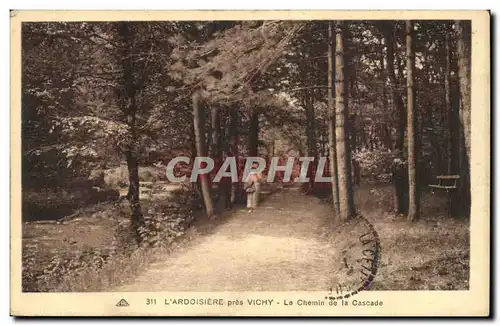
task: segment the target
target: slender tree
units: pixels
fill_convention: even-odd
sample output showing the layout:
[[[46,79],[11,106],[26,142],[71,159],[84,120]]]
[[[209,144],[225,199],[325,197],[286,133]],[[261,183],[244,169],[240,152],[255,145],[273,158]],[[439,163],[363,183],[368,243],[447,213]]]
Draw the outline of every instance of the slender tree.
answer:
[[[229,148],[230,156],[234,156],[237,163],[238,161],[238,113],[235,108],[229,109],[230,116],[229,127],[229,131],[230,143]],[[231,191],[231,204],[234,204],[236,200],[236,188],[234,184],[232,184]]]
[[[470,215],[470,165],[471,143],[471,131],[470,127],[471,113],[470,82],[470,63],[468,46],[470,46],[469,35],[470,22],[460,21],[455,21],[456,34],[457,40],[458,68],[460,101],[459,116],[460,125],[459,142],[460,144],[459,167],[461,178],[458,191],[459,197],[459,201],[463,209],[461,210],[466,212],[466,215]]]
[[[347,125],[348,117],[348,105],[346,93],[346,83],[344,79],[344,36],[346,25],[345,21],[336,21],[336,28],[336,93],[336,133],[337,155],[338,176],[339,204],[340,216],[342,220],[347,220],[355,214],[352,190],[350,151],[349,146]]]
[[[398,162],[403,162],[403,157],[406,121],[406,110],[397,86],[397,80],[394,69],[394,59],[395,61],[394,50],[395,45],[393,36],[394,28],[393,23],[383,23],[381,27],[384,37],[384,41],[386,45],[387,61],[387,65],[386,66],[392,98],[393,105],[396,110],[398,118],[397,134],[396,138],[395,147],[399,159],[395,162],[393,170],[394,200],[394,211],[397,213],[404,213],[407,209],[407,202],[405,196],[407,192],[406,172],[404,172],[404,166]]]
[[[124,153],[126,158],[127,166],[129,177],[129,187],[127,197],[130,204],[132,224],[138,235],[137,239],[140,241],[139,230],[144,222],[140,202],[138,150],[138,140],[136,115],[138,110],[136,94],[138,90],[137,84],[134,77],[134,69],[131,52],[134,35],[133,30],[128,22],[123,22],[118,25],[118,32],[120,39],[122,48],[121,56],[122,78],[122,89],[120,96],[121,109],[125,116],[127,125],[129,130],[129,135]]]
[[[198,157],[206,157],[207,153],[205,136],[205,132],[204,113],[200,104],[200,95],[196,92],[192,95],[193,115],[193,121],[195,134],[197,154]],[[212,200],[211,196],[211,192],[208,174],[204,174],[200,176],[201,190],[206,212],[206,213],[209,218],[213,217],[214,213]]]
[[[312,190],[314,186],[314,181],[316,168],[317,154],[317,149],[316,126],[316,120],[314,104],[314,100],[313,91],[305,91],[304,100],[304,105],[306,113],[306,129],[308,145],[308,156],[314,158],[314,161],[309,164],[309,169],[308,174],[310,179],[309,184],[310,190]]]
[[[334,94],[335,90],[334,86],[335,76],[335,69],[334,65],[335,61],[335,35],[333,22],[329,22],[328,47],[328,98],[329,112],[328,131],[330,172],[332,179],[332,189],[333,207],[336,214],[340,213],[338,185],[337,160],[336,140],[335,129],[335,103]]]
[[[416,101],[414,79],[415,54],[413,40],[413,22],[408,20],[406,24],[407,74],[407,110],[408,116],[407,121],[408,131],[408,169],[409,191],[409,204],[408,219],[412,221],[418,220],[420,217],[420,206],[417,179],[417,157],[416,134],[417,124],[415,111]]]
[[[467,154],[467,164],[470,170],[471,135],[470,131],[471,107],[470,90],[470,66],[469,57],[467,49],[467,41],[466,39],[468,35],[464,21],[456,21],[457,41],[458,66],[459,82],[461,104],[460,107],[460,121],[462,125],[465,149]]]
[[[219,105],[213,105],[210,111],[211,115],[210,119],[211,123],[211,142],[210,157],[214,160],[215,166],[212,172],[212,179],[218,171],[218,168],[222,165],[222,160],[221,133],[221,116],[220,109]],[[220,194],[221,189],[217,187],[215,191]],[[211,187],[213,192],[212,183],[210,178],[210,189]]]
[[[445,91],[445,106],[448,124],[447,143],[447,173],[452,174],[454,169],[453,165],[455,153],[454,152],[454,124],[455,126],[454,112],[451,100],[451,61],[452,59],[451,54],[451,50],[450,39],[449,34],[446,34],[444,46],[445,46],[445,77],[444,81]]]

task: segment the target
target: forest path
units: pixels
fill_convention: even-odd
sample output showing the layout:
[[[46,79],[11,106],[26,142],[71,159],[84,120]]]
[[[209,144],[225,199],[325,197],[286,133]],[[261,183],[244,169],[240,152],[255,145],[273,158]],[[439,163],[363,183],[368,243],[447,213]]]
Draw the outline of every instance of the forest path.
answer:
[[[336,254],[334,247],[326,240],[331,228],[329,224],[331,209],[315,197],[302,195],[298,188],[289,188],[268,195],[254,212],[248,213],[246,209],[238,208],[226,213],[217,226],[197,236],[185,246],[181,246],[165,257],[159,257],[156,262],[151,264],[130,283],[117,287],[111,291],[278,291],[309,290],[325,291],[331,287],[331,272]]]

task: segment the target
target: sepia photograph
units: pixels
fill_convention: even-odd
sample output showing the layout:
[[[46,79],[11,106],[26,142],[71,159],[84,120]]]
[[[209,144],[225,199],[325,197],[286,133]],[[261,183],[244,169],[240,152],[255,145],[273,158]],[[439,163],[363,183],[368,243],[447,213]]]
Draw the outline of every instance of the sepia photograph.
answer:
[[[23,18],[23,12],[11,12],[12,54],[19,68],[12,71],[18,99],[11,107],[12,127],[19,130],[11,148],[12,213],[11,217],[12,279],[11,300],[17,300],[12,315],[339,315],[384,315],[400,309],[407,315],[418,306],[402,308],[402,300],[390,300],[391,292],[418,301],[428,295],[442,301],[476,294],[477,304],[468,311],[422,304],[422,309],[435,314],[489,314],[489,137],[489,12],[472,11],[407,15],[398,12],[352,16],[338,11],[333,15],[248,15],[225,13],[162,18],[161,14],[135,16],[77,14],[73,17],[48,13],[37,19]],[[44,297],[89,302],[97,295],[110,295],[104,308],[41,308],[19,303],[45,301]]]

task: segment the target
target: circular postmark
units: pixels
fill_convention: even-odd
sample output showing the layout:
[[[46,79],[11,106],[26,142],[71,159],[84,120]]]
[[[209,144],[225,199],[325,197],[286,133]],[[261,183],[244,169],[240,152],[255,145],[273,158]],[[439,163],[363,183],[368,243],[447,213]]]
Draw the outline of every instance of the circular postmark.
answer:
[[[370,289],[373,281],[378,271],[381,255],[381,249],[379,236],[372,224],[367,219],[358,214],[356,217],[340,225],[336,230],[333,235],[334,246],[337,248],[332,271],[334,282],[325,299],[336,300],[347,299],[355,295],[364,290]]]

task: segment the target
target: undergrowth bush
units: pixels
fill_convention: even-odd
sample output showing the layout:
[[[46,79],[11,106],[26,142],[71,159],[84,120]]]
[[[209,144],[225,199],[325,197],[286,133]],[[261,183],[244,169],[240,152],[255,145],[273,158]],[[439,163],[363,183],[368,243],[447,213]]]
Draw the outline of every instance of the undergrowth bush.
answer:
[[[393,162],[396,157],[396,151],[389,151],[384,149],[376,150],[370,150],[362,149],[364,150],[353,153],[353,158],[359,162],[361,175],[362,180],[367,181],[377,181],[386,182],[390,181],[391,170],[392,168]]]
[[[145,245],[152,247],[162,247],[170,245],[176,238],[184,234],[186,230],[194,220],[193,211],[193,193],[188,191],[180,190],[171,192],[171,200],[160,202],[154,202],[149,205],[147,213],[144,217],[144,225],[140,228],[139,232]]]

